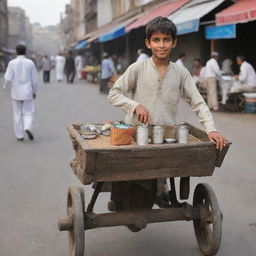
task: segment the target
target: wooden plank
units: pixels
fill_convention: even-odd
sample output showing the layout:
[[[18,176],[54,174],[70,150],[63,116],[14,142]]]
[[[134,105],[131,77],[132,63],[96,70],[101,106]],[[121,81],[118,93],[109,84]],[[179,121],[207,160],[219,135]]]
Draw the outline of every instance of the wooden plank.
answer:
[[[102,172],[110,170],[111,173],[128,171],[133,172],[137,170],[157,169],[164,168],[175,168],[184,167],[192,165],[207,163],[210,164],[216,160],[216,151],[214,147],[200,149],[202,148],[184,148],[181,150],[176,148],[172,149],[162,150],[149,151],[135,152],[107,152],[103,153],[99,151],[97,155],[96,166],[96,172]]]
[[[113,173],[109,172],[97,172],[94,177],[94,181],[99,182],[121,181],[138,180],[145,180],[174,177],[192,177],[211,176],[213,172],[214,168],[214,162],[212,162],[210,167],[209,163],[205,164],[186,166],[188,167],[170,168],[153,169],[144,170],[136,169],[138,170],[133,172],[127,171],[122,171]]]
[[[217,154],[215,166],[217,167],[220,167],[221,166],[226,154],[228,150],[230,145],[232,144],[230,143],[220,151],[218,149]]]

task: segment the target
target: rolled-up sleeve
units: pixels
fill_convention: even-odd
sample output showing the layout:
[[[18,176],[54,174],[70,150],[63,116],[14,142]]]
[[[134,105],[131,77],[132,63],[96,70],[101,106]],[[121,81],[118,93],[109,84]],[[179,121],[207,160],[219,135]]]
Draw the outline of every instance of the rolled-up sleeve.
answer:
[[[208,107],[198,90],[193,79],[187,70],[184,70],[184,71],[182,75],[182,81],[181,92],[183,97],[190,105],[193,110],[196,114],[199,120],[199,121],[207,133],[211,132],[212,131],[217,131],[214,123],[212,115]]]
[[[132,115],[135,109],[139,104],[139,103],[125,96],[125,93],[132,92],[133,89],[135,89],[137,78],[136,69],[135,71],[134,64],[133,63],[126,71],[116,82],[113,87],[110,91],[108,97],[108,101],[109,99],[110,103],[117,107],[121,109],[128,114],[130,113]]]

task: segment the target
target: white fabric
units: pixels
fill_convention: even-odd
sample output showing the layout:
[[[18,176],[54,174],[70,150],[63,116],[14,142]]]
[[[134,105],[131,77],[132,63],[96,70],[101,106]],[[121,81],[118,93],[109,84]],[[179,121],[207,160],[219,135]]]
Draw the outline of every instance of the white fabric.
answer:
[[[77,78],[80,79],[82,78],[81,73],[81,71],[83,67],[83,60],[81,56],[79,55],[75,57],[75,67],[76,65]]]
[[[147,54],[143,53],[141,53],[138,57],[136,61],[138,62],[141,61],[148,59],[149,57]]]
[[[6,81],[10,81],[12,82],[11,91],[11,95],[12,99],[19,100],[30,100],[33,98],[33,94],[37,93],[38,84],[37,79],[37,72],[34,62],[22,55],[20,55],[11,61],[9,63],[6,71],[4,77]]]
[[[184,64],[182,60],[181,59],[177,59],[175,63],[180,66],[184,67]]]
[[[187,22],[195,20],[198,20],[214,9],[223,2],[225,1],[223,0],[193,0],[191,1],[169,16],[167,18],[171,20],[177,25]]]
[[[35,105],[34,100],[26,100],[22,101],[18,100],[12,100],[13,110],[13,121],[15,137],[20,138],[24,137],[24,130],[29,130],[31,131],[33,127],[32,128],[33,118],[34,120]]]
[[[199,92],[198,91],[194,81],[187,69],[181,67],[171,61],[164,77],[161,77],[160,73],[152,58],[150,58],[142,62],[136,62],[128,67],[126,71],[116,82],[109,94],[108,98],[112,104],[126,112],[126,123],[136,123],[136,117],[134,111],[139,104],[142,104],[150,113],[154,124],[164,125],[165,124],[175,124],[177,109],[180,97],[183,97],[189,104],[198,117],[200,122],[207,132],[216,131],[212,116],[210,111]],[[132,92],[132,96],[130,100],[125,94],[128,92]]]
[[[204,74],[205,78],[213,78],[220,79],[221,75],[221,71],[219,66],[217,62],[214,58],[211,58],[211,59],[207,61],[206,66],[206,68]]]
[[[62,81],[64,78],[64,72],[65,62],[65,58],[63,56],[59,55],[57,56],[56,57],[55,61],[56,65],[55,63],[56,67],[56,78],[58,81]]]
[[[256,74],[254,68],[253,69],[252,65],[245,61],[244,60],[240,67],[239,80],[240,82],[252,87],[256,87]]]

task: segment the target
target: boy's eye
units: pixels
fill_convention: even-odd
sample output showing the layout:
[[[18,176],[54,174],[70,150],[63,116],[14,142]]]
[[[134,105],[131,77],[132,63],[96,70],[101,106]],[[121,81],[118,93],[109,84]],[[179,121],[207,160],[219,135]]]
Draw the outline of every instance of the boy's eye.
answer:
[[[161,40],[158,38],[153,38],[153,40],[151,41],[155,42],[159,42]]]
[[[168,42],[168,43],[172,41],[171,38],[164,38],[164,42]]]

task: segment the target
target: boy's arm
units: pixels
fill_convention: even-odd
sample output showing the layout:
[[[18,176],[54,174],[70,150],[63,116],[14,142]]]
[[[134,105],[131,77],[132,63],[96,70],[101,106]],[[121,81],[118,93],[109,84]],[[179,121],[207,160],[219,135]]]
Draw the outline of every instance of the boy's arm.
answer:
[[[118,79],[114,85],[114,86],[110,91],[108,96],[108,100],[115,106],[132,115],[135,109],[139,104],[139,103],[125,96],[125,93],[130,92],[135,88],[137,80],[137,73],[134,67],[134,65],[131,65],[122,76]]]

